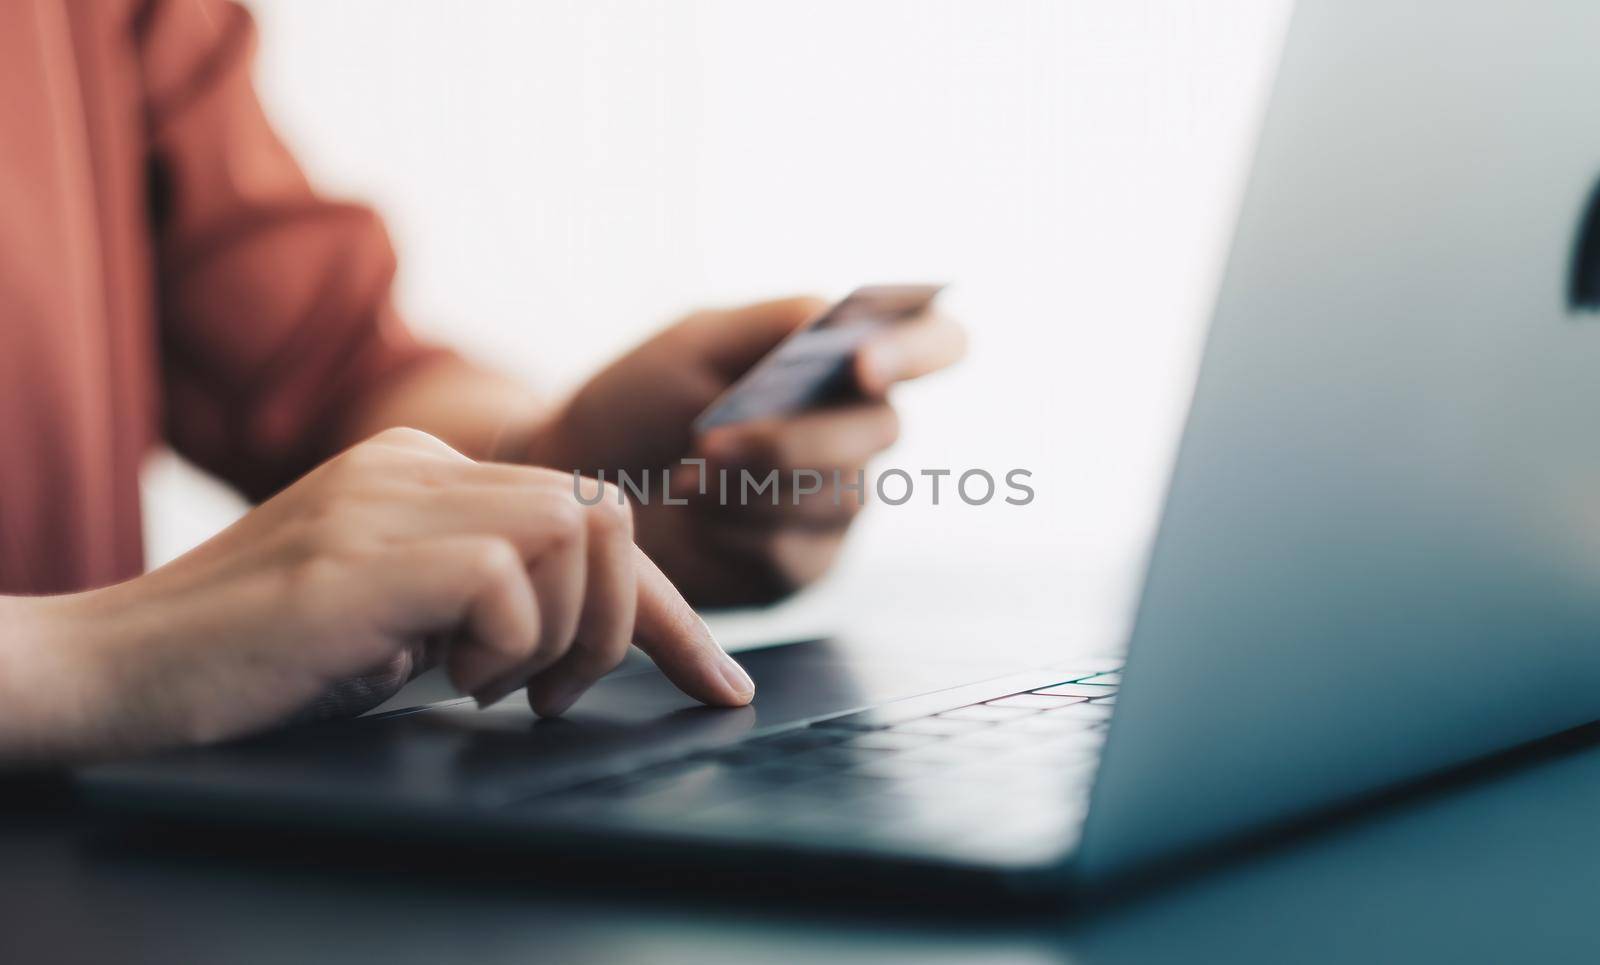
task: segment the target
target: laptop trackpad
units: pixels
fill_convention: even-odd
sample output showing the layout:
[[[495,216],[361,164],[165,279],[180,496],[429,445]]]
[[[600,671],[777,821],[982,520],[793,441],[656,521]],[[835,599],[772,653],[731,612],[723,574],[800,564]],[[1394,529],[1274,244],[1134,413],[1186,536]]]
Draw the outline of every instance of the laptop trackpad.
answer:
[[[562,725],[574,730],[644,727],[652,732],[686,715],[731,721],[723,728],[744,730],[860,708],[999,675],[1017,668],[996,665],[992,658],[975,663],[947,659],[907,658],[904,652],[875,655],[866,647],[851,647],[832,639],[782,645],[744,652],[737,658],[757,684],[757,695],[751,707],[729,711],[706,708],[680,691],[643,659],[603,679],[559,719],[539,722],[518,695],[485,712],[463,705],[459,719],[463,724],[500,729],[552,728]]]
[[[878,648],[828,639],[743,652],[739,658],[758,685],[753,705],[734,709],[707,708],[680,693],[646,661],[634,662],[604,679],[560,719],[539,720],[518,695],[485,712],[469,701],[449,701],[417,710],[295,728],[219,747],[199,748],[153,759],[91,769],[90,784],[114,795],[122,789],[147,802],[161,799],[161,788],[184,789],[186,796],[216,797],[229,813],[283,814],[295,806],[319,815],[334,807],[351,806],[360,815],[376,807],[502,806],[546,791],[691,751],[737,741],[756,730],[849,711],[997,677],[1025,666],[1003,664],[992,655],[930,658],[918,650]]]
[[[695,748],[738,741],[755,730],[858,709],[965,684],[1018,669],[985,661],[907,659],[905,652],[873,656],[868,648],[848,646],[836,640],[821,640],[746,651],[738,658],[757,684],[757,696],[751,706],[732,709],[708,708],[681,693],[648,663],[607,676],[560,719],[539,720],[517,695],[484,712],[469,702],[450,702],[400,716],[370,721],[420,750],[420,743],[449,744],[452,763],[448,771],[461,787],[485,790],[514,769],[514,782],[520,790],[569,783],[577,776],[617,770]]]

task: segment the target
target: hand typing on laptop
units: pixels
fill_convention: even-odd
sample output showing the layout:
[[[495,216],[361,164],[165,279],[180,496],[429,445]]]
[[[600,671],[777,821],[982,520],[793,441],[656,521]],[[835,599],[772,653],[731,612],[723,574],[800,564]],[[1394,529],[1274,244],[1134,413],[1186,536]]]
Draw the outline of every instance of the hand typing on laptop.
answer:
[[[524,688],[537,713],[558,716],[637,644],[683,692],[711,705],[736,706],[750,701],[755,685],[715,641],[673,581],[681,583],[697,603],[768,601],[815,578],[831,563],[860,502],[789,499],[743,507],[709,499],[670,504],[658,498],[635,506],[610,482],[580,481],[566,468],[660,474],[688,455],[719,466],[855,471],[894,440],[897,418],[884,397],[891,383],[941,368],[962,352],[960,328],[941,317],[922,315],[866,343],[851,360],[857,384],[849,402],[796,415],[725,426],[698,438],[689,423],[723,388],[822,306],[811,298],[692,315],[611,366],[555,411],[505,430],[503,412],[535,409],[519,387],[456,362],[423,371],[388,398],[375,422],[410,421],[502,461],[478,461],[419,429],[384,429],[318,467],[200,547],[152,573],[108,587],[67,595],[0,599],[8,627],[0,692],[11,712],[0,731],[0,759],[82,759],[226,739],[295,719],[359,712],[383,701],[421,670],[441,662],[457,689],[486,705]]]
[[[456,687],[487,705],[525,686],[539,711],[558,714],[637,642],[684,691],[711,704],[748,703],[754,686],[667,580],[633,544],[630,513],[614,499],[584,508],[572,498],[570,477],[549,470],[473,462],[430,435],[403,429],[384,432],[322,466],[196,550],[145,577],[89,593],[15,602],[19,625],[47,655],[14,673],[21,708],[40,700],[34,719],[62,716],[46,731],[12,733],[13,743],[71,756],[225,739],[316,710],[329,692],[361,690],[380,699],[422,667],[441,659]]]

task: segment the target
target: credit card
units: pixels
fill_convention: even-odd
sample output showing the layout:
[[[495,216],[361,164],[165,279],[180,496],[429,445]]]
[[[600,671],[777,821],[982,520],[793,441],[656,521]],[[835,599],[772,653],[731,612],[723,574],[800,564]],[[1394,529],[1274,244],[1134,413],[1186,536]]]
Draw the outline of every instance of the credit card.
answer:
[[[752,420],[783,416],[845,398],[855,391],[853,361],[857,349],[877,332],[924,312],[943,288],[942,284],[864,285],[789,335],[711,403],[692,425],[699,434],[720,426]]]

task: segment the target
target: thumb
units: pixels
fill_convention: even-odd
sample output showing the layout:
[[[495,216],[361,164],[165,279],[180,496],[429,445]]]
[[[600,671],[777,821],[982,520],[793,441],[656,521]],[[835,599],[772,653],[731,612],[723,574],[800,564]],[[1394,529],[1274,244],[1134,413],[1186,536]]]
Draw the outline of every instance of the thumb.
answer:
[[[366,568],[358,585],[346,594],[345,603],[377,618],[374,623],[402,639],[421,635],[450,634],[452,642],[444,658],[449,678],[459,692],[476,696],[490,684],[526,663],[540,636],[541,616],[524,561],[513,545],[497,537],[449,536],[400,545],[386,550],[382,563]]]
[[[786,336],[825,310],[828,304],[825,300],[810,296],[797,296],[729,309],[706,311],[692,317],[690,325],[706,359],[725,378],[731,380],[741,375]]]

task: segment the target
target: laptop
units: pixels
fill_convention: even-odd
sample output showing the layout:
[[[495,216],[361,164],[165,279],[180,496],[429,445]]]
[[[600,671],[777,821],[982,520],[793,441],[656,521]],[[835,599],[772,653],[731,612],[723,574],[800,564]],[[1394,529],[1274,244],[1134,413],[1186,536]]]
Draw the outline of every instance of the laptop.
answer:
[[[980,881],[1052,893],[1092,887],[1600,718],[1600,316],[1593,315],[1596,187],[1600,161],[1600,5],[1584,2],[1363,2],[1306,0],[1293,15],[1129,638],[1090,658],[1082,641],[1060,641],[1061,660],[1023,667],[880,659],[839,639],[769,647],[744,655],[760,689],[751,708],[697,708],[648,666],[633,663],[600,683],[562,720],[540,722],[514,701],[483,713],[462,700],[82,771],[82,786],[106,807],[186,819],[258,822],[654,855],[690,868],[712,860],[877,873],[912,894],[935,880]]]

